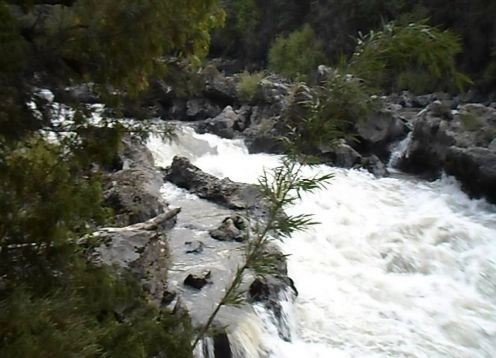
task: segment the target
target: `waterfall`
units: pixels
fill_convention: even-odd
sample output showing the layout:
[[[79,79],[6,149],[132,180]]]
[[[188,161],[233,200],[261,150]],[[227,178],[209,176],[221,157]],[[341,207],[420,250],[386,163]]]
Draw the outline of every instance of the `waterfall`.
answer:
[[[463,193],[455,179],[447,177],[431,182],[402,178],[375,178],[365,171],[341,169],[321,165],[305,169],[305,174],[332,172],[335,176],[326,189],[303,196],[302,201],[287,210],[292,214],[311,213],[320,224],[294,236],[282,244],[283,251],[288,255],[289,273],[300,293],[294,304],[286,297],[281,297],[282,314],[291,333],[291,341],[284,340],[278,333],[276,322],[262,306],[256,306],[230,334],[234,357],[271,357],[282,358],[305,357],[456,357],[487,358],[496,356],[496,221],[496,207],[482,200],[471,200]],[[175,154],[184,155],[204,171],[219,177],[228,177],[235,181],[254,183],[264,168],[272,168],[279,163],[280,157],[267,154],[249,154],[241,140],[222,139],[208,134],[200,135],[184,127],[174,142],[165,143],[153,138],[149,145],[159,166],[167,166]],[[403,152],[400,144],[396,152]]]
[[[400,160],[407,151],[409,145],[411,141],[412,136],[412,132],[409,132],[407,136],[402,140],[401,141],[394,144],[391,148],[391,155],[389,161],[387,165],[388,168],[394,168],[398,165]]]

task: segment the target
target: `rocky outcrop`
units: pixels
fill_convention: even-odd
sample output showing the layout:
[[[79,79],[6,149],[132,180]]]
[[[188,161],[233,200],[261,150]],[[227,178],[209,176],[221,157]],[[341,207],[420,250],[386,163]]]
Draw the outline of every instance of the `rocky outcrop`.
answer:
[[[476,147],[467,149],[456,147],[450,147],[447,153],[443,168],[448,175],[452,175],[458,178],[461,182],[464,189],[470,194],[475,197],[486,197],[491,203],[496,203],[496,150],[491,150],[487,148]]]
[[[477,104],[468,104],[460,106],[458,110],[447,113],[445,109],[440,108],[439,103],[435,103],[420,114],[415,124],[411,141],[404,156],[400,161],[399,166],[403,170],[436,178],[444,171],[458,178],[467,192],[477,197],[483,196],[494,202],[494,184],[496,180],[494,160],[496,153],[491,144],[496,137],[496,109]]]
[[[175,156],[171,165],[165,172],[165,179],[178,186],[187,190],[201,198],[214,202],[230,209],[239,210],[245,209],[255,215],[263,215],[265,211],[264,205],[261,201],[260,191],[256,185],[237,183],[230,180],[229,178],[219,179],[209,174],[205,173],[195,166],[186,158]]]
[[[239,114],[235,112],[231,106],[226,106],[220,114],[214,118],[201,122],[196,127],[197,132],[202,133],[212,133],[220,137],[230,139],[234,138],[235,134],[234,128],[236,123],[242,123],[244,120],[239,118]]]
[[[164,232],[174,226],[175,218],[180,210],[175,209],[144,222],[122,228],[103,228],[91,235],[87,240],[102,242],[94,251],[92,261],[115,267],[120,271],[130,272],[141,284],[152,300],[158,303],[162,301],[167,285],[167,274],[169,266],[169,249],[166,236]]]
[[[104,184],[104,201],[105,205],[111,207],[114,212],[114,224],[117,226],[126,226],[145,221],[163,213],[167,205],[160,192],[160,189],[163,184],[163,179],[160,173],[153,165],[153,158],[146,146],[139,141],[139,139],[132,137],[127,137],[123,139],[123,147],[118,157],[115,161],[114,172],[107,174]]]
[[[395,105],[389,105],[387,107],[375,112],[367,118],[359,120],[355,123],[355,128],[358,135],[358,139],[360,143],[360,152],[365,153],[371,153],[376,155],[381,158],[386,159],[389,154],[389,147],[391,143],[396,142],[404,138],[410,130],[409,129],[404,118],[400,115],[401,106]]]
[[[250,301],[262,303],[272,314],[277,324],[278,333],[281,338],[287,341],[291,341],[291,329],[283,313],[281,301],[288,300],[294,301],[298,293],[293,281],[287,274],[287,265],[286,258],[276,246],[271,245],[266,248],[266,252],[275,258],[277,263],[277,273],[272,275],[260,275],[256,277],[254,281],[250,284],[248,292]]]

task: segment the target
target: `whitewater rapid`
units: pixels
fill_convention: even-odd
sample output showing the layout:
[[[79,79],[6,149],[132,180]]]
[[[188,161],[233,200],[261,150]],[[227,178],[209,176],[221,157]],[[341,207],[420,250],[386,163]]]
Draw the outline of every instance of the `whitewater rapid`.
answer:
[[[294,305],[283,301],[284,313],[293,330],[293,341],[286,342],[279,338],[266,312],[260,307],[256,308],[257,316],[236,331],[238,343],[249,348],[248,358],[266,355],[278,358],[309,357],[457,357],[483,358],[496,357],[496,207],[481,200],[471,200],[461,191],[457,182],[449,177],[431,183],[405,177],[377,179],[365,171],[338,169],[322,165],[305,169],[306,175],[331,171],[335,176],[326,189],[304,196],[301,202],[287,210],[291,213],[313,214],[320,224],[294,236],[282,244],[283,251],[288,254],[289,275],[294,279],[299,295]],[[165,143],[154,137],[149,144],[157,165],[167,167],[175,155],[187,156],[196,166],[211,174],[241,182],[255,183],[264,168],[269,169],[278,165],[280,157],[267,154],[249,154],[242,141],[222,139],[210,134],[199,135],[184,127],[173,142]],[[255,350],[254,344],[263,346],[264,350]]]

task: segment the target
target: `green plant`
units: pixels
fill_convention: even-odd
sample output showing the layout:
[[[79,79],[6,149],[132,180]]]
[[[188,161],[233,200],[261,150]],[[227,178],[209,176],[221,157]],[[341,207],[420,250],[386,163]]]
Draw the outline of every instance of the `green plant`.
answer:
[[[381,31],[371,31],[365,35],[359,35],[358,44],[349,64],[349,71],[365,81],[370,85],[380,88],[390,88],[394,78],[403,72],[412,70],[419,70],[435,79],[449,81],[460,90],[466,85],[470,83],[470,79],[456,69],[456,55],[460,53],[462,49],[459,38],[453,33],[449,31],[444,31],[426,24],[426,20],[415,23],[411,23],[405,26],[400,26],[392,22],[384,25]]]
[[[273,71],[292,79],[308,80],[316,70],[318,65],[326,63],[326,58],[323,49],[322,42],[316,38],[315,34],[310,25],[306,24],[302,29],[293,32],[286,37],[278,36],[269,50],[268,58],[269,62],[269,68]]]
[[[337,71],[329,74],[327,80],[321,85],[311,88],[301,83],[294,85],[289,98],[289,104],[282,116],[282,120],[287,130],[285,141],[288,145],[290,151],[310,155],[319,154],[321,149],[332,147],[336,144],[338,139],[343,138],[354,141],[353,131],[354,123],[365,118],[373,111],[379,107],[380,101],[361,80],[350,75]]]
[[[332,178],[331,174],[318,175],[310,178],[302,177],[302,165],[290,158],[285,158],[281,165],[269,173],[264,171],[263,175],[258,179],[263,199],[267,204],[268,211],[264,222],[256,224],[253,228],[254,233],[250,234],[250,229],[246,230],[247,240],[243,262],[237,269],[233,278],[224,295],[218,303],[204,325],[200,328],[197,336],[193,343],[193,349],[208,334],[217,315],[222,307],[228,305],[242,305],[245,301],[245,293],[241,288],[242,281],[247,270],[253,270],[256,275],[277,274],[277,265],[280,255],[267,250],[268,246],[274,238],[282,239],[290,237],[295,231],[304,230],[310,225],[316,224],[309,215],[304,214],[291,216],[284,213],[284,208],[294,204],[300,199],[303,192],[309,192],[321,188]]]
[[[252,100],[256,92],[259,83],[264,77],[264,73],[260,72],[250,73],[246,71],[240,74],[239,81],[237,87],[238,92],[241,99],[248,102]]]

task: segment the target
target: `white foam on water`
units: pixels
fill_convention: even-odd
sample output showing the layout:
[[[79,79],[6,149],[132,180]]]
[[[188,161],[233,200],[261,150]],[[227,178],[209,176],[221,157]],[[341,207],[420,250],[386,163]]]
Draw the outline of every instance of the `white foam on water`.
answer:
[[[263,308],[257,310],[264,333],[264,345],[271,348],[271,357],[308,357],[496,357],[496,207],[481,200],[471,200],[462,191],[454,179],[446,178],[433,182],[393,178],[377,179],[367,172],[318,166],[304,169],[309,176],[319,172],[332,172],[336,175],[326,189],[304,196],[301,202],[287,210],[291,213],[313,214],[320,224],[296,235],[281,246],[290,255],[288,261],[290,274],[300,294],[293,307],[286,301],[284,312],[294,323],[293,340],[289,342],[282,341]],[[158,165],[168,166],[174,155],[184,155],[203,170],[219,177],[229,177],[235,181],[254,183],[265,168],[270,169],[279,163],[280,157],[266,154],[250,155],[241,141],[221,139],[215,136],[195,134],[191,129],[183,128],[175,142],[165,144],[156,138],[149,143]],[[260,355],[251,348],[248,357]]]

